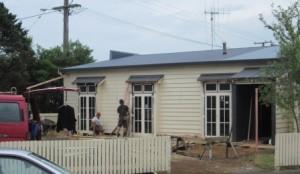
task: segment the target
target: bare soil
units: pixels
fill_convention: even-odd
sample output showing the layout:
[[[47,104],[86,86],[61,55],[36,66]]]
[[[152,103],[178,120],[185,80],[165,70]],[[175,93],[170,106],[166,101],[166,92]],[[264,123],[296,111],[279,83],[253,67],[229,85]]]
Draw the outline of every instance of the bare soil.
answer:
[[[189,149],[184,151],[180,151],[172,154],[171,173],[174,174],[208,174],[231,173],[240,173],[255,172],[253,173],[264,171],[264,170],[259,168],[254,165],[254,159],[255,149],[251,148],[235,147],[239,154],[239,158],[235,158],[231,149],[229,150],[229,154],[230,158],[228,159],[225,158],[225,145],[213,145],[213,159],[211,160],[208,159],[208,154],[207,152],[202,160],[199,159],[199,155],[203,152],[204,148],[202,145],[196,145]],[[258,154],[259,153],[272,153],[272,150],[259,150]]]

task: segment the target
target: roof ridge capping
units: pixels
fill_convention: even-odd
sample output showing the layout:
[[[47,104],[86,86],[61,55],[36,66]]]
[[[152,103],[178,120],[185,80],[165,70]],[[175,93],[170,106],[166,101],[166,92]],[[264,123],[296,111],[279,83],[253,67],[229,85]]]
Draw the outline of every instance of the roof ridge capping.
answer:
[[[114,50],[110,50],[109,55],[110,59],[108,60],[111,60],[123,58],[131,56],[137,55],[139,54],[127,52]]]

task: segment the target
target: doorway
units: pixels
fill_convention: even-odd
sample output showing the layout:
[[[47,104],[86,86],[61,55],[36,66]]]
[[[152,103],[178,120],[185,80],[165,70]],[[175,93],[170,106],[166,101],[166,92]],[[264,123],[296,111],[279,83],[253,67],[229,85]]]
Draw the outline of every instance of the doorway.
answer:
[[[248,141],[255,140],[255,88],[258,88],[262,85],[258,84],[238,84],[233,87],[234,112],[233,116],[234,128],[233,139],[236,141],[242,141],[246,140]],[[260,102],[260,95],[259,93],[258,114],[258,131],[259,139],[260,143],[267,144],[270,140],[274,141],[274,131],[275,123],[274,121],[275,117],[274,106],[270,104]]]
[[[230,129],[231,125],[231,103],[230,94],[227,94],[218,93],[214,94],[207,94],[206,97],[206,105],[205,103],[206,108],[205,113],[206,111],[205,123],[206,121],[206,136],[212,137],[229,136]]]
[[[90,132],[91,124],[91,120],[95,115],[96,97],[94,94],[83,94],[85,95],[80,95],[79,100],[80,98],[80,107],[79,124],[79,131],[86,133]]]
[[[133,90],[132,103],[133,108],[132,111],[133,113],[132,118],[132,132],[137,135],[149,135],[154,133],[154,116],[153,111],[154,101],[153,94],[150,89],[154,90],[153,89],[153,85],[151,83],[151,88],[150,88],[148,83],[146,87],[146,85],[136,84],[132,86],[136,90]],[[135,88],[135,85],[139,85],[137,86]]]

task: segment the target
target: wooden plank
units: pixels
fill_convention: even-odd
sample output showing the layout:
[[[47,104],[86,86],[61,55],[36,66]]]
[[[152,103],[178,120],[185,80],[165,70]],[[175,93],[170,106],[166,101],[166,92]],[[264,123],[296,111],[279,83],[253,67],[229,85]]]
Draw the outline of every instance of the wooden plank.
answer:
[[[102,170],[102,174],[105,174],[106,171],[105,166],[106,168],[105,164],[106,166],[105,157],[105,142],[104,139],[101,143],[101,157],[102,161],[101,159],[102,166],[101,164]]]
[[[121,174],[122,174],[126,173],[123,171],[125,171],[124,162],[124,140],[122,137],[120,140],[120,154],[121,160],[120,160]]]
[[[112,164],[112,151],[111,144],[112,146],[111,140],[107,140],[106,143],[106,148],[107,156],[106,154],[107,158],[106,157],[107,161],[107,167],[108,171],[107,169],[107,174],[111,174],[113,169]]]
[[[133,159],[132,144],[132,139],[130,138],[128,138],[128,173],[132,174],[130,173],[132,173],[132,165]]]

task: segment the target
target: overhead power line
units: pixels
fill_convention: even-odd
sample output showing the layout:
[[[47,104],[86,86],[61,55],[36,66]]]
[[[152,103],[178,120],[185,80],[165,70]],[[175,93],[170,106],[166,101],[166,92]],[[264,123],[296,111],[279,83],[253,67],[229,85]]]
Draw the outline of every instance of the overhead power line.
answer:
[[[154,33],[166,36],[167,37],[171,38],[185,41],[198,44],[209,46],[211,46],[211,44],[209,43],[203,42],[196,40],[188,38],[187,38],[173,34],[161,31],[151,28],[141,25],[131,22],[115,17],[109,15],[98,11],[96,11],[92,9],[89,9],[87,10],[93,13],[113,20],[124,24],[130,25],[143,30]],[[218,45],[214,45],[216,46],[221,48],[222,47]]]
[[[50,12],[46,12],[33,15],[20,18],[17,18],[22,21],[23,20],[25,20],[33,18],[39,17],[52,13],[57,12],[55,11],[48,11]]]

